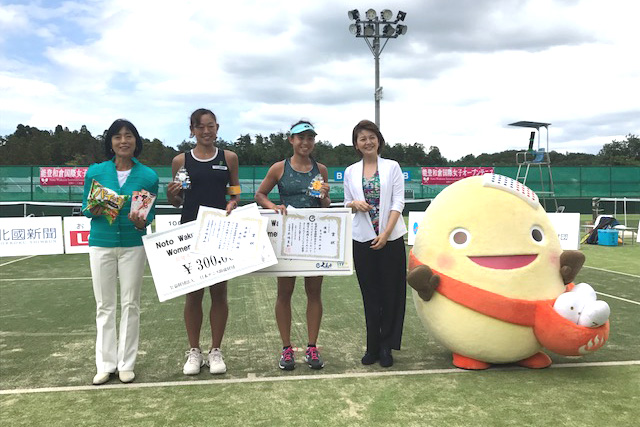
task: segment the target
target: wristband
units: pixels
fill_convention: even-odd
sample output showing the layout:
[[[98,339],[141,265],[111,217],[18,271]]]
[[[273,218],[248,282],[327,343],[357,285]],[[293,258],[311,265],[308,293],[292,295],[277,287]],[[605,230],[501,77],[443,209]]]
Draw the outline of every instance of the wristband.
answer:
[[[227,194],[232,196],[239,195],[242,193],[240,184],[235,186],[228,186],[227,189]]]
[[[143,228],[136,227],[138,226],[134,224],[135,229],[141,232],[142,232],[146,231],[146,227],[141,227]]]

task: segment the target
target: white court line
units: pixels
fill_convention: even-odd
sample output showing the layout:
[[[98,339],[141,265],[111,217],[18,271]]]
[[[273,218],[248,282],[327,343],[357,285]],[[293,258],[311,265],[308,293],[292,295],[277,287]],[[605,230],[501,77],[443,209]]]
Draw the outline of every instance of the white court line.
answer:
[[[618,272],[616,271],[599,268],[588,266],[582,266],[584,267],[605,272],[610,273],[618,274],[632,277],[636,278],[640,278],[640,276],[631,274],[629,273]],[[611,298],[616,299],[634,304],[639,305],[640,305],[640,302],[632,300],[627,299],[620,297],[608,294],[601,292],[595,292],[598,294]]]
[[[91,277],[68,277],[66,278],[30,278],[0,279],[0,282],[9,281],[13,282],[20,281],[40,281],[44,280],[48,281],[63,280],[67,281],[72,280],[91,280]],[[635,301],[600,292],[595,293],[611,298],[616,299],[634,304],[640,305],[640,302]],[[143,278],[152,278],[152,276],[143,276]],[[617,273],[613,271],[609,271],[613,273]],[[630,275],[634,277],[639,277],[637,276]],[[625,273],[618,273],[620,274],[627,274]],[[594,268],[593,266],[588,268]],[[607,269],[602,271],[608,271]],[[602,270],[601,268],[597,270]]]
[[[640,279],[640,276],[628,273],[621,272],[610,270],[595,267],[587,266],[583,266],[583,267],[601,271],[628,276]]]
[[[0,263],[0,267],[8,265],[13,263],[16,262],[31,258],[36,256],[38,255],[30,255],[32,256],[28,256],[18,259],[14,260],[1,264]]]
[[[76,336],[95,336],[95,332],[61,332],[57,333],[53,332],[32,332],[34,333],[26,332],[16,332],[0,331],[0,337],[53,337]]]
[[[600,295],[601,295],[615,299],[621,300],[627,302],[638,305],[640,305],[640,302],[635,301],[612,295],[600,292],[595,292]]]
[[[446,369],[436,369],[405,371],[391,371],[364,373],[322,374],[309,375],[266,377],[257,377],[250,372],[246,378],[207,380],[159,382],[155,383],[137,383],[94,386],[80,386],[50,387],[8,390],[0,390],[0,395],[15,395],[35,393],[59,392],[94,391],[121,389],[132,389],[213,385],[222,385],[242,383],[261,383],[289,381],[367,378],[423,375],[461,373],[471,373],[476,371],[453,368]],[[640,360],[630,360],[628,361],[593,362],[556,364],[549,367],[558,369],[565,368],[600,367],[640,365]],[[528,370],[528,368],[512,366],[488,370],[483,372],[488,373],[518,370]]]
[[[40,281],[44,280],[48,281],[63,280],[67,281],[72,280],[90,280],[93,278],[89,277],[68,277],[64,278],[56,277],[48,278],[50,277],[43,277],[39,278],[24,278],[4,279],[0,279],[0,283],[2,281]],[[143,276],[143,278],[152,278],[152,276]]]
[[[63,280],[67,281],[72,280],[91,280],[91,277],[69,277],[65,278],[55,277],[41,277],[39,278],[18,278],[0,279],[0,281],[41,281],[45,280],[48,281]]]

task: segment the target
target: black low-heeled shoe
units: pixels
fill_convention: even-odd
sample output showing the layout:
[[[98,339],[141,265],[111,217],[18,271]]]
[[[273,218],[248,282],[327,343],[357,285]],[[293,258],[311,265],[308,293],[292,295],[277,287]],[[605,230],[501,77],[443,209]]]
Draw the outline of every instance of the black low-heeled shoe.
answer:
[[[385,348],[380,350],[379,359],[381,368],[382,367],[389,367],[393,365],[393,359],[391,351],[391,349]]]
[[[369,352],[365,352],[364,356],[362,357],[361,362],[364,365],[370,365],[375,363],[378,359],[379,358],[377,353]]]

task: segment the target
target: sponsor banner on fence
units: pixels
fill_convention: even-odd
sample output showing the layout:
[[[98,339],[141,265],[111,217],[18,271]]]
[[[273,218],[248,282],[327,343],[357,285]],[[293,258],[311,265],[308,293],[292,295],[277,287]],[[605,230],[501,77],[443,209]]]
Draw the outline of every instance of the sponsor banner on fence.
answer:
[[[486,173],[494,173],[494,167],[422,167],[422,185],[448,185],[462,179],[472,176],[480,176]]]
[[[84,183],[84,178],[88,168],[86,167],[40,167],[40,186],[82,186]]]
[[[61,217],[21,217],[19,218],[0,218],[0,256],[48,255],[49,254],[64,254],[62,224]]]
[[[63,217],[65,253],[69,254],[80,253],[89,253],[89,239],[91,219],[83,216]]]

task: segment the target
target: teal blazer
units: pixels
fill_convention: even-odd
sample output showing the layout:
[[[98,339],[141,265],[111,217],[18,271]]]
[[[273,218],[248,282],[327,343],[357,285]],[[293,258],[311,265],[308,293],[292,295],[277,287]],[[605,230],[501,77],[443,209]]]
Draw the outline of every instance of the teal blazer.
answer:
[[[87,206],[87,199],[93,178],[102,185],[115,191],[119,194],[132,196],[133,191],[138,191],[144,189],[154,194],[158,195],[159,179],[157,173],[152,169],[140,163],[137,159],[132,158],[134,165],[129,176],[123,186],[119,184],[114,160],[109,160],[101,163],[93,164],[89,167],[85,176],[83,200],[82,206],[84,215],[91,218],[91,229],[89,237],[89,246],[108,247],[133,247],[142,245],[142,236],[146,234],[146,230],[138,231],[128,217],[131,205],[131,198],[126,202],[115,221],[110,225],[105,217],[101,215],[95,216],[88,210],[84,210]],[[147,223],[151,222],[155,215],[155,203],[147,218]]]

